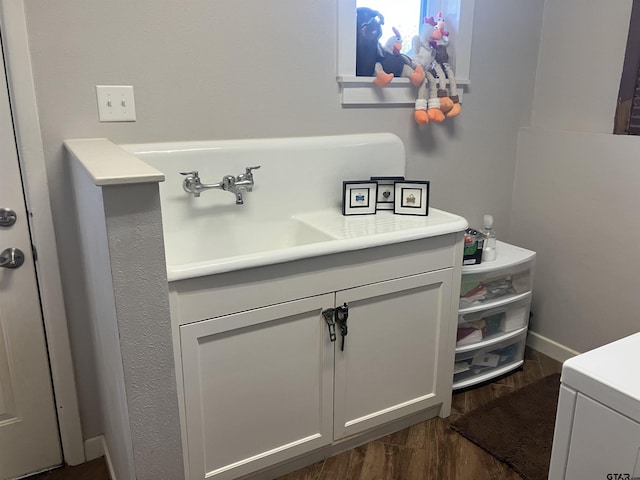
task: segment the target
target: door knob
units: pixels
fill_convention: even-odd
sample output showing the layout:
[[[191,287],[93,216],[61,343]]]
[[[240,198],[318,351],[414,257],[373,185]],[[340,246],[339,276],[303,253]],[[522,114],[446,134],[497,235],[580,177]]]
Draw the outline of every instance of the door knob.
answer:
[[[24,262],[24,253],[20,249],[14,248],[8,248],[0,252],[0,267],[7,268],[11,268],[11,269],[20,267]]]
[[[8,208],[0,208],[0,227],[9,227],[15,224],[16,220],[16,212]]]

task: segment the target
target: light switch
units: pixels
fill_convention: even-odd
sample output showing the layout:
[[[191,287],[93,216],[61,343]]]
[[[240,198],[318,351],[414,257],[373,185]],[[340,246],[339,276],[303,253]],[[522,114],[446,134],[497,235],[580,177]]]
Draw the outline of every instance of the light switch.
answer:
[[[99,118],[100,122],[115,122],[136,121],[136,116],[133,86],[113,85],[97,85],[96,90]]]

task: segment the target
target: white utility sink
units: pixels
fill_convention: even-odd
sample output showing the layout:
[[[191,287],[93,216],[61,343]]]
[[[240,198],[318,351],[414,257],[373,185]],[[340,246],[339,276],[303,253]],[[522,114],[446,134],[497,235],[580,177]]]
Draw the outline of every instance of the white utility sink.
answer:
[[[143,144],[121,146],[164,175],[160,190],[168,281],[173,281],[290,261],[458,232],[466,228],[467,223],[462,217],[430,208],[428,217],[395,215],[387,209],[372,215],[342,216],[343,181],[369,181],[371,176],[405,176],[405,152],[401,140],[393,134],[366,134],[321,137]],[[184,172],[198,171],[202,183],[219,183],[224,175],[240,175],[248,167],[255,167],[253,190],[243,195],[244,204],[238,206],[232,193],[217,189],[203,191],[198,198],[183,190]]]

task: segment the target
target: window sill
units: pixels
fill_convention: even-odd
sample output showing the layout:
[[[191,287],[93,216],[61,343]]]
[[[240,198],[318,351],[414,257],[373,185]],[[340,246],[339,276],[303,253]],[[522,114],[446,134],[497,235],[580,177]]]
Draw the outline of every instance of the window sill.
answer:
[[[394,78],[387,87],[381,88],[373,84],[374,77],[338,76],[337,80],[340,86],[341,94],[341,105],[355,106],[359,105],[364,106],[372,105],[389,106],[414,106],[417,94],[417,88],[412,85],[408,78]],[[462,101],[463,92],[470,84],[470,79],[456,79],[460,100]]]

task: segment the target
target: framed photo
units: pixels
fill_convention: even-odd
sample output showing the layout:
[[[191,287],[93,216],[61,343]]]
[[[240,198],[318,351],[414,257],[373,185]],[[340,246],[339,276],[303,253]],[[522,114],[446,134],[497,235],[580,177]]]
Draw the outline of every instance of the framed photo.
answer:
[[[396,214],[428,216],[429,192],[430,181],[396,181],[394,185],[395,192],[394,213]]]
[[[375,214],[376,210],[377,186],[377,182],[365,181],[343,181],[343,215],[354,215]]]
[[[403,181],[406,179],[401,176],[391,176],[389,177],[371,177],[371,181],[375,181],[378,185],[376,207],[377,210],[394,210],[395,196],[395,190],[394,183],[398,181]]]

